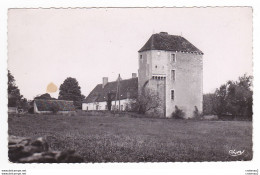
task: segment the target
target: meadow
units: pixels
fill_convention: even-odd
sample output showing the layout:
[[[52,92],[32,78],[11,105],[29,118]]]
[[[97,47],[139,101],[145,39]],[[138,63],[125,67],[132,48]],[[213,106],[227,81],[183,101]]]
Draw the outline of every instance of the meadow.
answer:
[[[33,139],[39,137],[44,137],[52,150],[62,151],[70,149],[75,151],[84,158],[85,162],[180,162],[187,161],[191,162],[204,161],[243,161],[251,160],[253,156],[252,147],[252,122],[248,121],[207,121],[185,120],[150,118],[143,118],[120,115],[115,116],[111,115],[91,116],[78,115],[74,116],[52,115],[32,115],[27,114],[18,116],[14,115],[9,115],[8,122],[9,127],[8,131],[9,135],[29,137]],[[242,155],[232,156],[229,154],[229,150],[244,151]]]

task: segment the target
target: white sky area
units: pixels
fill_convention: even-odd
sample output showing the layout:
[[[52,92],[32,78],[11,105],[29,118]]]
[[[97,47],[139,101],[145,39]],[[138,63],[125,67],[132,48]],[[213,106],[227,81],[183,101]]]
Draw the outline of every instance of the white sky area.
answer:
[[[82,94],[87,95],[97,84],[102,83],[102,77],[109,77],[109,81],[114,81],[120,72],[122,79],[131,78],[131,73],[138,73],[138,51],[146,42],[153,33],[158,33],[162,31],[168,32],[168,34],[183,36],[198,48],[204,52],[203,83],[203,87],[204,93],[212,92],[222,84],[229,80],[236,80],[245,73],[252,76],[252,9],[243,7],[239,8],[230,7],[224,8],[219,8],[116,8],[56,9],[10,9],[8,15],[8,68],[14,76],[18,87],[23,95],[28,99],[32,99],[37,95],[45,93],[48,84],[52,82],[59,87],[67,77],[72,77],[77,79],[81,88]],[[54,97],[58,97],[58,92],[50,94]]]

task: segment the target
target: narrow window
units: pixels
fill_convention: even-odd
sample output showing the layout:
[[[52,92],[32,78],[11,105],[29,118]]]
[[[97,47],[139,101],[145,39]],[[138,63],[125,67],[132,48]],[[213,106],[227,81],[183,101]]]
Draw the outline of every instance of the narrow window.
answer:
[[[143,58],[141,54],[140,57],[140,61],[143,62]]]
[[[157,96],[159,96],[159,92],[160,88],[159,89],[159,84],[157,84]]]
[[[176,62],[176,54],[171,54],[171,62],[174,63]]]
[[[175,70],[171,70],[171,80],[175,81]]]
[[[174,100],[174,90],[171,90],[171,99]]]

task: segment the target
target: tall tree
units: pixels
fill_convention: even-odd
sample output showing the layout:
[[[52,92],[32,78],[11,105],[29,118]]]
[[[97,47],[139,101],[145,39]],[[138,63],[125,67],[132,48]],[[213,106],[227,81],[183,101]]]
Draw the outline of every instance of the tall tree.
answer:
[[[8,69],[8,107],[18,107],[20,102],[23,97],[20,93],[20,91],[18,87],[16,86],[14,77]]]
[[[207,93],[209,94],[204,94],[203,97],[203,114],[206,115],[210,115],[215,114],[213,115],[217,114],[216,107],[217,103],[218,105],[216,97],[217,96],[213,93]]]
[[[228,88],[227,84],[223,84],[225,85],[222,85],[216,90],[214,95],[216,99],[216,100],[213,102],[217,104],[214,105],[214,112],[215,110],[217,114],[220,115],[224,113],[227,113],[227,100],[228,92]]]
[[[230,80],[227,84],[228,89],[227,87],[228,94],[226,99],[227,103],[226,105],[229,113],[233,114],[234,115],[246,115],[250,117],[252,116],[252,97],[253,93],[251,89],[252,87],[252,76],[248,76],[244,75],[243,77],[239,77],[239,80],[235,82],[231,81]]]
[[[64,81],[61,85],[59,89],[59,95],[58,99],[65,100],[69,100],[73,101],[75,106],[77,107],[81,107],[82,97],[85,97],[81,95],[81,87],[79,85],[78,81],[74,78],[69,77],[64,80]]]

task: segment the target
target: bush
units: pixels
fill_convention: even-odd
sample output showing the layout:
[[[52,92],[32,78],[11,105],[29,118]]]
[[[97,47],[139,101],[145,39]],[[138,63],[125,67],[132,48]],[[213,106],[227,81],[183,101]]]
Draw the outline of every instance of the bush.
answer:
[[[28,110],[28,113],[33,114],[34,112],[34,107],[30,107]]]
[[[199,112],[197,106],[194,106],[195,110],[194,108],[193,116],[193,119],[201,119],[202,115],[203,114]]]
[[[182,110],[178,108],[179,107],[175,105],[175,110],[172,114],[172,118],[177,119],[184,119],[185,114]]]

